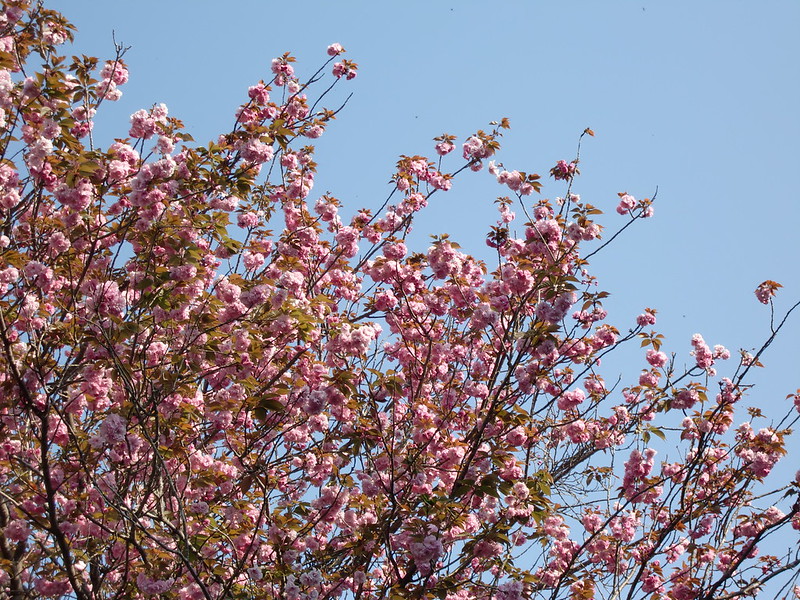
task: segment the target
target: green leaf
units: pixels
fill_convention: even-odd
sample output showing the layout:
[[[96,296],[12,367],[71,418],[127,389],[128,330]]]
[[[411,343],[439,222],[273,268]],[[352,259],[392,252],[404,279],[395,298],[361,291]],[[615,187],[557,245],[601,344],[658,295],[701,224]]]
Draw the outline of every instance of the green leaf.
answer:
[[[285,408],[283,404],[274,397],[262,397],[258,402],[257,407],[266,410],[273,412],[285,412]]]

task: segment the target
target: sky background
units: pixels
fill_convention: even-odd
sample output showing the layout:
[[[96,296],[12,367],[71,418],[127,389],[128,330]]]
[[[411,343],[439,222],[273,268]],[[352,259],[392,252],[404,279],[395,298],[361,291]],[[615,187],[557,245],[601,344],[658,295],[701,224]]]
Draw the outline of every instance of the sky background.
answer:
[[[163,101],[200,143],[230,129],[235,108],[245,99],[248,86],[269,75],[270,59],[290,50],[297,58],[296,73],[309,77],[326,59],[326,45],[339,41],[359,65],[359,76],[345,87],[355,94],[317,145],[320,170],[311,200],[328,190],[350,208],[379,207],[389,191],[387,183],[399,154],[433,154],[432,138],[446,131],[463,139],[492,120],[508,117],[512,123],[498,158],[507,168],[546,174],[558,159],[573,159],[579,134],[588,126],[597,134],[583,143],[579,177],[572,190],[607,212],[604,222],[610,229],[625,222],[615,211],[618,191],[649,198],[658,187],[654,218],[637,224],[591,262],[601,288],[610,291],[608,322],[625,331],[646,305],[659,310],[659,328],[667,337],[666,349],[688,363],[689,337],[699,331],[709,344],[724,344],[732,350],[757,346],[768,336],[769,309],[756,302],[753,291],[762,280],[773,279],[785,285],[775,302],[779,313],[800,298],[798,168],[800,69],[800,1],[787,1],[553,2],[420,1],[390,2],[299,2],[294,5],[263,1],[46,1],[47,6],[60,10],[79,28],[74,52],[113,58],[112,30],[119,42],[132,47],[125,57],[132,74],[120,102],[102,106],[95,139],[125,137],[130,113]],[[416,224],[412,251],[427,249],[429,234],[447,233],[468,251],[486,257],[485,234],[496,218],[493,199],[505,193],[486,171],[458,179],[451,192],[435,195],[429,210]],[[785,396],[800,387],[799,313],[766,355],[749,403],[765,408],[786,404]],[[611,364],[632,382],[644,362]],[[548,178],[542,195],[553,199],[566,189]]]

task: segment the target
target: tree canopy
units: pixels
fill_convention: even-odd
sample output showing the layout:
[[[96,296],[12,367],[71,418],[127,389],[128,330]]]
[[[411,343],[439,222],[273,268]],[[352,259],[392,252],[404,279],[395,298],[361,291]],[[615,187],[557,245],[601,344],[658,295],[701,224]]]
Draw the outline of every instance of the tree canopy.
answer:
[[[786,481],[771,476],[800,412],[800,392],[748,407],[748,377],[799,302],[778,316],[772,302],[781,285],[767,279],[755,294],[772,312],[771,328],[757,352],[734,352],[694,334],[684,356],[665,353],[653,308],[619,328],[610,324],[589,260],[635,222],[653,215],[654,200],[620,192],[612,218],[574,192],[583,133],[574,159],[555,160],[548,177],[505,168],[498,157],[505,118],[462,138],[447,133],[434,138],[430,156],[400,156],[385,202],[358,209],[315,189],[314,142],[331,126],[342,105],[324,108],[332,89],[351,84],[359,66],[331,43],[323,66],[302,78],[290,53],[273,59],[269,78],[254,83],[234,114],[232,128],[208,144],[198,144],[162,103],[133,113],[129,130],[107,147],[96,146],[91,131],[105,103],[117,100],[129,78],[122,46],[110,60],[64,56],[60,49],[75,33],[64,17],[36,2],[6,1],[0,15],[0,583],[2,598],[348,599],[441,598],[447,600],[547,598],[725,599],[756,596],[768,585],[781,597],[800,596],[800,472]],[[443,233],[427,248],[408,248],[407,232],[428,201],[486,170],[498,180],[497,221],[486,226],[492,261],[478,261]],[[618,381],[600,362],[626,344],[641,347],[634,381]],[[545,181],[561,195],[545,199]]]

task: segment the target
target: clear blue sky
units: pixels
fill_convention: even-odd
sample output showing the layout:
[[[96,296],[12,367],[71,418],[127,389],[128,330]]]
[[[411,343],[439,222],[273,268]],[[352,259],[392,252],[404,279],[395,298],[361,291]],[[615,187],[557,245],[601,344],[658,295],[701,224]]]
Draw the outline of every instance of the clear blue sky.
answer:
[[[699,331],[710,344],[751,348],[767,336],[768,312],[751,294],[758,283],[769,278],[785,284],[777,303],[782,308],[800,297],[798,170],[800,71],[800,4],[795,0],[750,2],[738,1],[493,2],[464,0],[387,2],[299,2],[294,4],[254,1],[97,2],[64,0],[46,3],[64,12],[79,28],[75,51],[107,58],[113,54],[111,31],[127,46],[131,78],[119,103],[103,108],[98,135],[124,137],[131,112],[164,101],[200,143],[226,130],[249,85],[269,75],[270,59],[289,50],[298,57],[298,74],[310,75],[325,58],[325,46],[338,40],[360,66],[359,76],[349,87],[355,94],[330,131],[318,141],[320,172],[314,192],[330,191],[350,207],[377,206],[388,191],[386,184],[398,155],[432,153],[431,138],[446,131],[462,138],[496,118],[511,118],[500,159],[510,168],[545,174],[558,159],[573,157],[578,134],[588,125],[598,134],[583,145],[581,175],[573,190],[609,212],[607,225],[624,222],[613,211],[618,191],[648,197],[659,187],[655,218],[640,224],[592,262],[602,287],[612,293],[609,321],[624,330],[645,305],[657,308],[668,349],[688,361],[689,337]],[[459,181],[451,192],[436,196],[428,216],[416,224],[417,243],[425,248],[428,234],[446,232],[475,254],[485,252],[483,238],[494,217],[492,199],[504,193],[485,172]],[[751,403],[769,408],[800,385],[800,314],[765,359],[768,369],[758,376]],[[564,188],[549,180],[543,196],[563,195]],[[624,374],[630,382],[642,367],[639,361]]]

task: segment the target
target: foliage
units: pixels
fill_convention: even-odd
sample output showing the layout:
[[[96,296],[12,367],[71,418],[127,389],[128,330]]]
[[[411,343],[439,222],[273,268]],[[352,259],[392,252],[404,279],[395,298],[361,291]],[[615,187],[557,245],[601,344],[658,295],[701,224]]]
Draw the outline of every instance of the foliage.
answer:
[[[515,600],[521,598],[730,598],[755,595],[773,577],[786,595],[798,579],[799,475],[787,483],[768,479],[800,410],[800,392],[762,412],[741,408],[748,376],[784,321],[755,355],[742,353],[728,378],[715,373],[731,352],[693,336],[691,366],[663,352],[654,310],[646,309],[626,333],[605,323],[604,297],[588,271],[588,258],[617,236],[604,234],[598,209],[571,192],[579,161],[558,161],[549,174],[567,188],[564,198],[532,200],[543,188],[541,177],[488,162],[488,169],[507,190],[486,240],[497,256],[491,267],[467,255],[444,234],[424,252],[409,251],[404,242],[411,223],[432,198],[495,157],[506,120],[468,137],[457,154],[454,135],[436,137],[436,158],[401,156],[386,203],[343,219],[337,197],[312,195],[316,165],[313,145],[337,115],[319,103],[358,71],[338,44],[330,45],[326,65],[305,81],[298,79],[289,53],[272,61],[270,79],[251,86],[230,131],[207,145],[197,145],[163,104],[133,114],[128,134],[104,149],[95,146],[91,130],[102,103],[118,99],[128,76],[121,46],[110,61],[59,54],[74,30],[60,15],[25,0],[4,3],[0,27],[0,555],[5,598],[311,598],[419,598]],[[637,339],[644,350],[641,375],[627,387],[606,384],[598,366],[603,356]],[[619,194],[623,228],[652,214],[652,200]],[[767,280],[756,292],[770,307],[779,284]],[[657,449],[666,450],[670,461],[656,462]],[[513,209],[525,214],[519,231]]]

